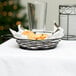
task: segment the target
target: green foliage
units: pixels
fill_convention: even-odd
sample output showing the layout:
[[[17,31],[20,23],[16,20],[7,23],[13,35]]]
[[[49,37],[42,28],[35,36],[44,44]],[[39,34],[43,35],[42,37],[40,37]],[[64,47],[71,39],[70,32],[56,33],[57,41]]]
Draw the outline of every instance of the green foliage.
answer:
[[[18,21],[21,22],[22,25],[24,26],[25,28],[29,28],[27,26],[25,26],[27,24],[28,20],[27,20],[27,16],[26,13],[22,15],[20,14],[20,11],[25,10],[27,8],[21,5],[20,0],[0,0],[0,37],[1,35],[8,34],[10,33],[9,28],[11,28],[17,31],[17,24],[16,24]],[[21,15],[21,16],[20,15]],[[1,42],[2,42],[2,41]]]

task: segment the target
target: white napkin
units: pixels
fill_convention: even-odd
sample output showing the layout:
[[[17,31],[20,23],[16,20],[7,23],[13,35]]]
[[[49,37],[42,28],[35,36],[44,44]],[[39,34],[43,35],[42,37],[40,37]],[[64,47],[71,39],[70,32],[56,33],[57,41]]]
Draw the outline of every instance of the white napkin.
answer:
[[[21,30],[17,32],[11,29],[9,29],[12,34],[14,38],[21,39],[27,39],[27,38],[26,34],[25,36],[21,34]]]
[[[58,38],[62,38],[64,36],[64,32],[63,28],[59,27],[58,26],[59,31],[55,32],[57,33],[51,34],[53,35],[49,38],[53,39]]]
[[[54,29],[54,32],[53,33],[43,33],[43,34],[47,34],[49,36],[46,39],[55,39],[55,38],[62,38],[64,36],[64,31],[63,28],[59,27]],[[18,39],[28,39],[28,37],[26,35],[22,35],[22,33],[23,31],[27,31],[27,29],[23,29],[21,26],[21,25],[18,25],[18,32],[15,31],[11,29],[9,29],[12,34],[15,38],[18,38]],[[59,29],[57,32],[55,32],[58,29]],[[38,35],[39,33],[37,33]],[[42,33],[41,34],[42,34]]]

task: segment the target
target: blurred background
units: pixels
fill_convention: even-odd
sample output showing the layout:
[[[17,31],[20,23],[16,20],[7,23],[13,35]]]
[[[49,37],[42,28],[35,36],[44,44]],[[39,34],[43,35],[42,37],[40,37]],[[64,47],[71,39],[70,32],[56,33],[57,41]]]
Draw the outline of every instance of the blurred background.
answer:
[[[0,43],[2,43],[9,39],[8,35],[9,37],[10,35],[9,28],[11,28],[17,31],[17,28],[18,24],[22,24],[22,26],[28,29],[28,23],[27,8],[27,4],[28,2],[37,1],[35,0],[0,0]],[[46,27],[47,30],[53,30],[53,23],[55,20],[58,25],[59,23],[59,5],[76,5],[76,1],[74,0],[69,0],[71,1],[67,0],[36,0],[39,1],[43,1],[47,2],[48,5],[47,8]],[[76,21],[72,22],[75,24],[74,22]]]
[[[17,31],[17,26],[20,24],[25,28],[29,29],[28,28],[27,24],[28,26],[27,22],[28,24],[28,21],[26,11],[26,5],[23,6],[23,4],[22,6],[20,0],[0,0],[0,43],[1,43],[7,40],[8,39],[10,38],[8,36],[12,35],[11,34],[9,30],[9,28],[13,28],[12,29]]]

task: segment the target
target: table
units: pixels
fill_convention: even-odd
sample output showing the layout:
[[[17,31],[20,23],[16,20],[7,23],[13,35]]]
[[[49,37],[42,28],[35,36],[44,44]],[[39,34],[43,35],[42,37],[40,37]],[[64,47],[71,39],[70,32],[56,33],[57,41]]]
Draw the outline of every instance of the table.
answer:
[[[76,76],[76,41],[68,41],[60,40],[62,41],[58,44],[57,48],[48,50],[33,50],[35,51],[31,50],[24,50],[19,48],[17,44],[15,39],[11,39],[9,40],[4,43],[0,45],[0,76]]]

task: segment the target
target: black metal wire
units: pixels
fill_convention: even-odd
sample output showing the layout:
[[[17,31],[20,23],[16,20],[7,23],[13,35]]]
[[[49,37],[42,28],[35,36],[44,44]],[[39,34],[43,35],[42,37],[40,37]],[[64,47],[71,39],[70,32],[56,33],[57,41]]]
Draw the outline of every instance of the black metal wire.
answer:
[[[69,30],[70,26],[69,28],[69,16],[72,15],[76,15],[75,10],[75,9],[70,11],[69,13],[64,10],[65,12],[66,13],[60,12],[61,9],[64,8],[66,9],[67,7],[68,9],[73,7],[76,8],[76,5],[59,5],[59,25],[61,26],[61,18],[60,20],[61,15],[66,15],[67,17],[67,32],[66,30],[67,34],[68,35],[64,35],[63,39],[66,40],[76,40],[76,35],[70,35]],[[73,10],[74,13],[72,13]],[[65,29],[64,30],[65,32]]]

